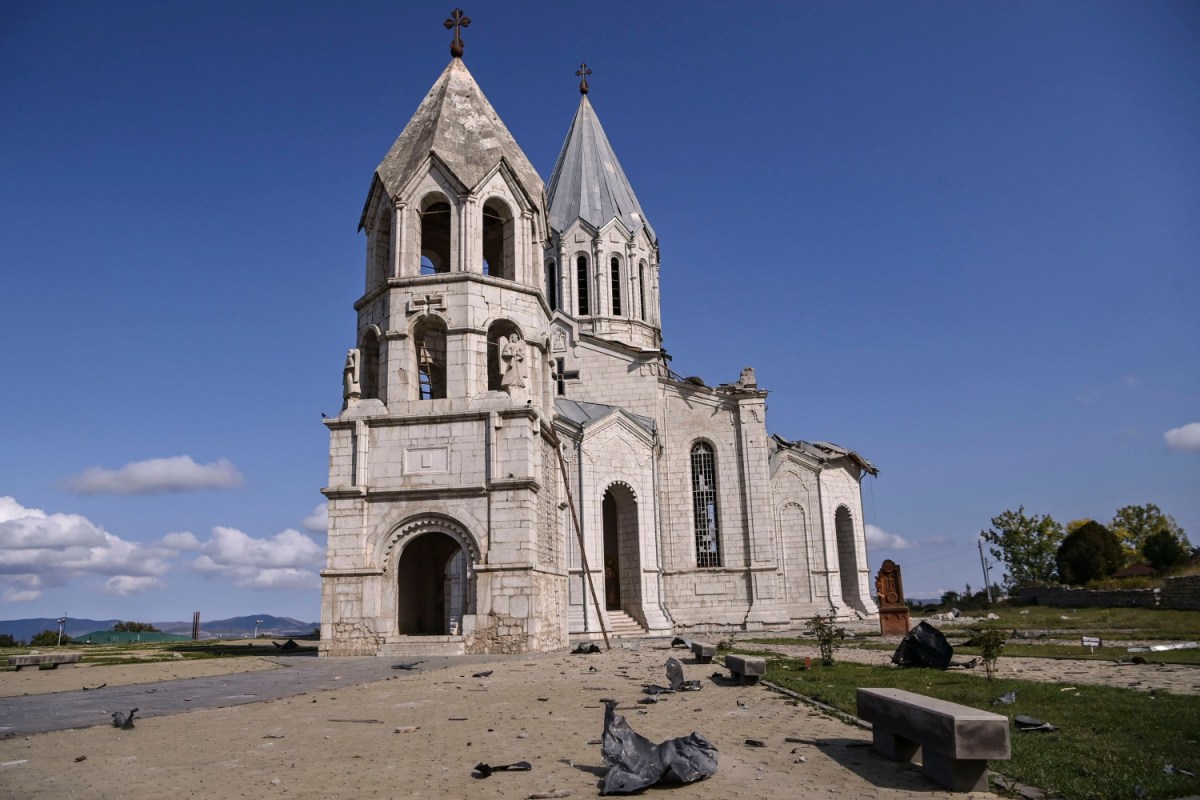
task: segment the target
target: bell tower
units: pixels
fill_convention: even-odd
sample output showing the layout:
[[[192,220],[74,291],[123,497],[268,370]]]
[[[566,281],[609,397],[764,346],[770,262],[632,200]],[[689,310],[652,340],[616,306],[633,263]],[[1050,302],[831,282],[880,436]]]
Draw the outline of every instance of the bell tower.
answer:
[[[402,654],[408,651],[453,653],[542,651],[566,644],[557,524],[557,466],[549,419],[553,413],[549,351],[549,309],[542,259],[548,237],[544,184],[465,66],[460,30],[471,21],[457,9],[445,23],[455,31],[450,60],[375,171],[358,224],[366,239],[364,293],[355,304],[357,331],[343,370],[343,411],[330,421],[329,536],[327,567],[323,572],[322,651],[331,654]]]

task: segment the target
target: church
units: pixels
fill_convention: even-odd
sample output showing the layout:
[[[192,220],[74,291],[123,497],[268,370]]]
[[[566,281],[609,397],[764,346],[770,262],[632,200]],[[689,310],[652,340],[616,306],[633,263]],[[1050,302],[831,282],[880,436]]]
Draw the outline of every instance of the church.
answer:
[[[544,183],[466,68],[457,28],[451,59],[374,173],[359,223],[366,240],[365,289],[355,304],[357,331],[343,368],[343,410],[325,422],[330,436],[327,563],[322,575],[321,654],[336,656],[532,652],[565,648],[570,641],[612,635],[681,636],[786,629],[832,609],[841,620],[878,614],[868,573],[860,481],[878,470],[859,454],[828,442],[789,440],[768,432],[765,396],[749,366],[735,380],[714,384],[672,372],[662,341],[659,242],[589,100],[586,67],[581,67],[581,98],[548,184]]]

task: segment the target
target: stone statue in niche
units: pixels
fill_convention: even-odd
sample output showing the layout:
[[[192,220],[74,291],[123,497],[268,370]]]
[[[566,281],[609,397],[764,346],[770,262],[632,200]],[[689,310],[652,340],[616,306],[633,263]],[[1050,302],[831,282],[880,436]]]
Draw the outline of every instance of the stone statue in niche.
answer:
[[[738,390],[749,389],[753,389],[757,387],[757,383],[755,375],[754,368],[748,366],[741,371],[740,376],[735,386]]]
[[[561,330],[556,330],[553,334],[551,347],[554,352],[565,352],[567,348],[566,334]]]
[[[880,627],[881,635],[906,635],[911,627],[910,612],[904,601],[900,567],[888,558],[883,563],[875,581],[877,603],[879,607]]]
[[[360,351],[356,348],[348,349],[343,374],[343,393],[344,407],[355,404],[361,398]]]
[[[524,350],[524,343],[517,334],[513,334],[508,337],[500,340],[502,341],[500,354],[503,372],[501,379],[501,388],[511,393],[511,389],[525,388],[523,372]]]

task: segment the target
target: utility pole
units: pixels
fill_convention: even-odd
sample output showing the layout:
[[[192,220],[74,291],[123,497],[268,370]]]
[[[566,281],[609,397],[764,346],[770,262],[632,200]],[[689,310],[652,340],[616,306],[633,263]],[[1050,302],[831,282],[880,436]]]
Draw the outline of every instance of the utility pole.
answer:
[[[995,603],[992,595],[991,583],[989,579],[988,566],[982,548],[983,540],[978,538],[977,542],[980,555],[982,569],[989,606]]]
[[[61,646],[65,628],[68,617],[67,612],[64,612],[63,617],[58,619],[57,622],[59,626],[57,646]]]

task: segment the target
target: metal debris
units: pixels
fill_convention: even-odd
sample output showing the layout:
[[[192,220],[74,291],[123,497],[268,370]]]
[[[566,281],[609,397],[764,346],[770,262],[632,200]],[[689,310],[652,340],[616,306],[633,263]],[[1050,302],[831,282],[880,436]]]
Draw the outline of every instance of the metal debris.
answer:
[[[490,676],[493,674],[493,670],[485,670],[473,674],[472,677],[475,678],[485,678]]]
[[[992,700],[992,705],[1004,704],[1009,705],[1015,704],[1017,700],[1017,692],[1014,690],[997,697]]]
[[[481,774],[483,777],[487,777],[496,772],[507,771],[531,771],[532,765],[526,761],[520,761],[512,764],[502,765],[489,765],[485,763],[479,763],[474,767],[474,771]]]
[[[1022,715],[1015,715],[1014,722],[1019,731],[1028,732],[1032,732],[1036,731],[1043,732],[1052,732],[1058,730],[1058,727],[1046,722],[1030,717]]]
[[[111,712],[113,726],[123,730],[129,730],[134,729],[134,715],[140,710],[136,707],[130,710],[127,716],[122,712]]]
[[[403,670],[410,671],[416,669],[419,664],[423,663],[423,661],[419,660],[417,661],[400,663],[392,665],[392,669],[397,670]]]
[[[681,782],[686,784],[713,776],[717,770],[717,750],[707,739],[695,732],[686,737],[671,739],[656,745],[632,730],[623,716],[616,712],[617,700],[606,700],[602,753],[603,759],[610,767],[602,782],[601,795],[636,792],[658,783],[672,773]]]
[[[573,654],[592,654],[601,652],[601,648],[594,642],[581,642],[570,652]]]
[[[899,667],[930,667],[945,670],[950,664],[953,654],[953,649],[944,636],[939,630],[925,621],[920,621],[903,639],[890,660]]]

